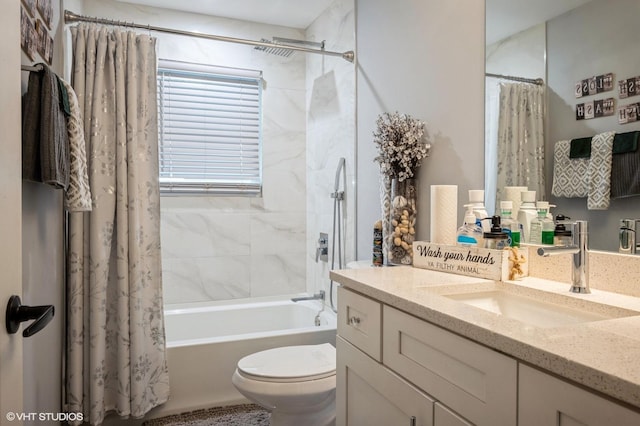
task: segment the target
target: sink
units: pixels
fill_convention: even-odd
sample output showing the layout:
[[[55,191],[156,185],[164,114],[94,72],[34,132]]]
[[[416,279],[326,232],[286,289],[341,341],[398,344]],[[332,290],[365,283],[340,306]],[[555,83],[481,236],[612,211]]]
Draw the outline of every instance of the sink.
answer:
[[[468,291],[465,291],[459,287],[453,292],[453,287],[448,288],[452,292],[448,294],[446,289],[437,292],[450,299],[529,324],[544,328],[564,326],[636,315],[640,315],[639,312],[561,294],[504,283],[493,283],[493,284]]]

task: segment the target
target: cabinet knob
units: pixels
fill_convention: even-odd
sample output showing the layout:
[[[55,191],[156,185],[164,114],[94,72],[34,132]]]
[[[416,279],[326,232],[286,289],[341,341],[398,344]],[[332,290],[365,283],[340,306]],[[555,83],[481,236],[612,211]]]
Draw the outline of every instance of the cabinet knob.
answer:
[[[359,317],[357,317],[353,316],[349,318],[349,322],[350,324],[355,326],[360,324],[361,321]]]
[[[416,426],[416,420],[417,420],[415,416],[411,416],[410,419],[410,426]]]

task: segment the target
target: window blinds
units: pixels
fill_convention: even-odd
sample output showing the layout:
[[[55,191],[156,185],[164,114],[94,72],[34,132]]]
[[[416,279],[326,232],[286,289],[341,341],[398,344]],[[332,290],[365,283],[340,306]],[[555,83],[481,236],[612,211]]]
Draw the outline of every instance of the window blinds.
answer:
[[[261,163],[261,72],[255,71],[239,70],[188,64],[170,61],[160,61],[158,75],[159,139],[160,183],[162,193],[210,193],[224,195],[244,194],[249,195],[260,195],[262,182]]]

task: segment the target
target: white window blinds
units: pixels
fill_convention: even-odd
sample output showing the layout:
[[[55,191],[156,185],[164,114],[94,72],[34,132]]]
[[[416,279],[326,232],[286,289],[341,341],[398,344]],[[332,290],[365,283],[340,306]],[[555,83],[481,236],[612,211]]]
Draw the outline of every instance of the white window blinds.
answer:
[[[260,195],[262,182],[261,161],[261,104],[262,86],[261,72],[197,65],[171,61],[160,61],[158,71],[159,147],[161,193],[208,193],[224,195]]]

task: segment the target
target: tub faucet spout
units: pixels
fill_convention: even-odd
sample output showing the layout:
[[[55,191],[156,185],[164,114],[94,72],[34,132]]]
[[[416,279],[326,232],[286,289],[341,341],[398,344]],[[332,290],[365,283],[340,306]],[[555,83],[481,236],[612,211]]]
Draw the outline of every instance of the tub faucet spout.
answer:
[[[567,254],[572,254],[572,267],[571,271],[572,279],[572,283],[570,291],[576,293],[590,293],[588,271],[588,232],[587,221],[576,221],[571,224],[572,230],[572,244],[567,246],[540,247],[537,251],[538,255],[545,257],[552,255]]]
[[[320,300],[324,301],[325,299],[325,291],[321,289],[318,293],[314,294],[311,296],[297,297],[291,298],[291,301],[295,302],[307,300]]]

